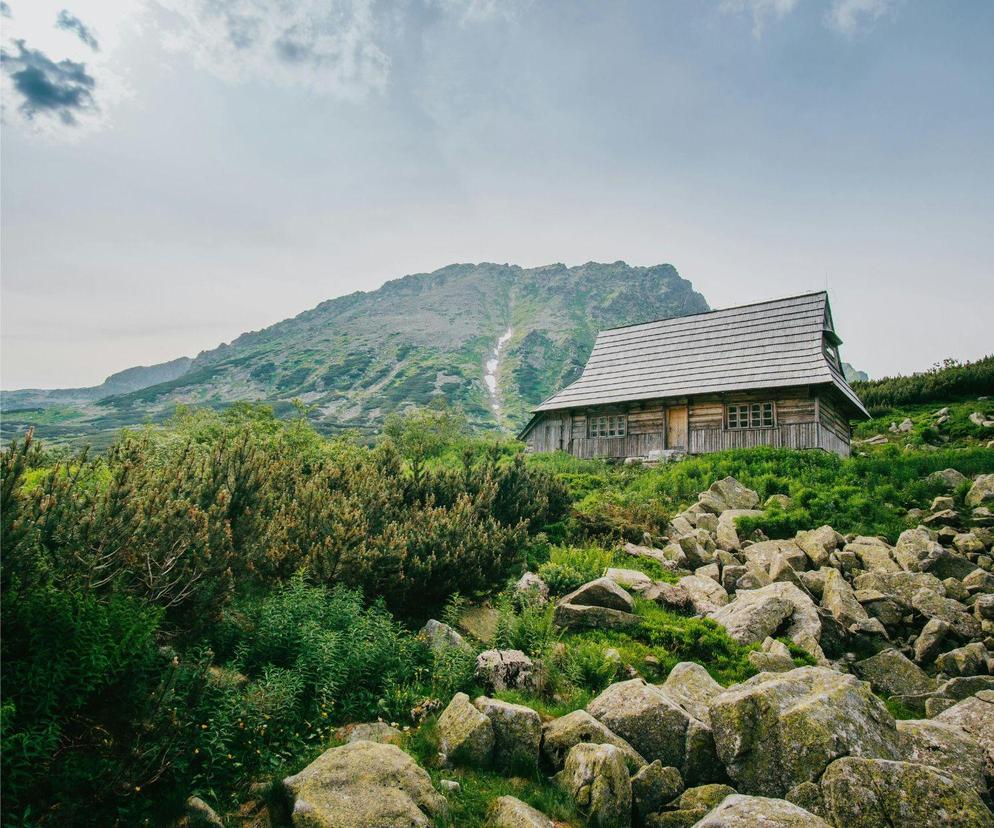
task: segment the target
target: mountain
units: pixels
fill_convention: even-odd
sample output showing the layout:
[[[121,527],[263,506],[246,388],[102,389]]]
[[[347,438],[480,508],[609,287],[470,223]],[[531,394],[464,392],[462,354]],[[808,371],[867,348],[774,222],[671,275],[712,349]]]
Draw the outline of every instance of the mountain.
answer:
[[[291,409],[290,400],[298,399],[309,405],[314,423],[326,433],[348,428],[374,431],[389,412],[427,403],[439,395],[462,407],[475,427],[513,429],[524,423],[529,409],[579,375],[599,329],[708,310],[707,302],[670,264],[636,268],[619,261],[612,264],[590,263],[572,268],[559,263],[530,269],[508,264],[454,264],[431,273],[404,276],[370,292],[359,292],[330,300],[297,316],[199,354],[194,360],[120,372],[95,389],[38,392],[20,391],[3,393],[5,439],[32,423],[42,437],[65,439],[110,431],[127,424],[166,419],[178,404],[219,407],[241,400],[270,401],[279,413]]]
[[[844,376],[847,382],[851,384],[855,382],[865,382],[869,380],[869,376],[866,372],[857,370],[849,363],[843,362],[842,366]]]

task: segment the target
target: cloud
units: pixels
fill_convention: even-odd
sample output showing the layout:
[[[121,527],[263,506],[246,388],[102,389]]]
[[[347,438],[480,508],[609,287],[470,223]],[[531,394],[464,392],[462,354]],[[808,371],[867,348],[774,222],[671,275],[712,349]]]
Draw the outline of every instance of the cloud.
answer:
[[[66,60],[56,63],[41,51],[27,48],[23,39],[13,43],[17,50],[16,54],[0,49],[0,65],[11,80],[14,89],[21,99],[19,110],[26,119],[33,120],[39,115],[56,117],[62,124],[74,126],[78,123],[78,116],[98,111],[92,94],[96,84],[92,75],[88,74],[84,63]]]
[[[826,16],[826,21],[830,27],[846,35],[853,35],[862,26],[871,24],[889,11],[893,5],[893,0],[833,0]]]
[[[793,11],[797,4],[797,0],[723,0],[720,9],[727,13],[751,15],[753,26],[753,35],[757,39],[761,37],[767,24],[781,19]]]
[[[63,9],[59,14],[56,23],[56,28],[64,30],[75,34],[81,42],[96,52],[100,50],[99,44],[96,38],[90,29],[78,18],[73,15],[67,10]]]
[[[12,12],[10,7],[8,3],[0,0],[0,16],[8,18],[12,18]]]
[[[198,64],[229,81],[260,80],[281,85],[297,86],[343,98],[360,98],[385,88],[390,68],[390,59],[379,41],[382,31],[371,0],[303,0],[290,4],[274,4],[265,0],[160,0],[159,5],[173,13],[174,25],[167,36],[167,46],[192,53]]]

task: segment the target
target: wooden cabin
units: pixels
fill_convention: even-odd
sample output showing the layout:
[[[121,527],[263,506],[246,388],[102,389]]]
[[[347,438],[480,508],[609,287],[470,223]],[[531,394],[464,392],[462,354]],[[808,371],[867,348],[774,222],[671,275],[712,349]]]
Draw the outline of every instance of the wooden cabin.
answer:
[[[675,454],[694,454],[761,445],[802,449],[819,449],[849,456],[852,420],[870,416],[844,377],[838,348],[841,342],[835,330],[826,292],[816,293],[601,331],[580,378],[538,406],[519,436],[532,451],[562,450],[579,457],[660,459]]]

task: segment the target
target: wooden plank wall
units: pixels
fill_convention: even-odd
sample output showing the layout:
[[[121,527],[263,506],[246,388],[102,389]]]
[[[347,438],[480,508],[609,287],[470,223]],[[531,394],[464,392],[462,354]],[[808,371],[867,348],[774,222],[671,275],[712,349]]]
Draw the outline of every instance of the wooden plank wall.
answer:
[[[848,422],[836,400],[825,393],[819,398],[817,389],[798,387],[763,391],[753,391],[695,396],[691,400],[678,399],[589,408],[568,413],[547,415],[545,420],[538,422],[525,439],[533,451],[553,451],[560,448],[558,428],[562,428],[562,448],[580,457],[637,457],[665,448],[666,408],[671,405],[688,404],[688,449],[691,454],[762,445],[790,448],[821,448],[848,457],[850,432]],[[724,408],[726,404],[757,402],[773,400],[776,406],[776,428],[725,430],[724,425]],[[611,438],[587,438],[587,416],[622,413],[628,414],[627,436]],[[548,430],[546,424],[555,424]]]

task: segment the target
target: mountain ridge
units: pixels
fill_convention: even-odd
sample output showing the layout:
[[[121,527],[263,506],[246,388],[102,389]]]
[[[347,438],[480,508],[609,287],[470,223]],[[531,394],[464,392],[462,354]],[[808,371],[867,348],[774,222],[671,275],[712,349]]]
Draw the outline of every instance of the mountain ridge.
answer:
[[[178,405],[221,407],[242,400],[269,402],[280,414],[292,410],[291,400],[304,401],[315,424],[327,433],[350,428],[374,432],[387,414],[442,397],[464,409],[470,422],[478,428],[513,430],[541,400],[579,375],[599,329],[709,310],[707,302],[672,265],[632,266],[619,261],[568,266],[560,262],[529,269],[506,263],[451,264],[429,273],[415,273],[388,281],[375,291],[357,291],[327,300],[292,317],[197,354],[141,370],[127,369],[97,387],[43,393],[3,392],[4,438],[31,424],[53,437],[82,436],[85,432],[166,419]],[[497,342],[508,333],[492,378],[498,393],[492,395],[486,373]],[[94,389],[107,389],[110,393],[96,397]]]

